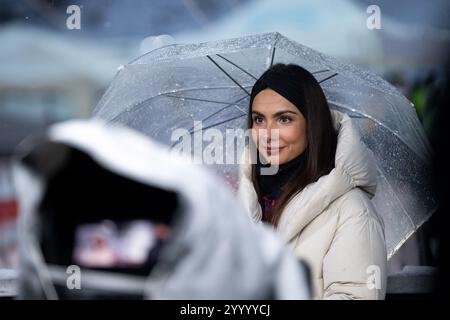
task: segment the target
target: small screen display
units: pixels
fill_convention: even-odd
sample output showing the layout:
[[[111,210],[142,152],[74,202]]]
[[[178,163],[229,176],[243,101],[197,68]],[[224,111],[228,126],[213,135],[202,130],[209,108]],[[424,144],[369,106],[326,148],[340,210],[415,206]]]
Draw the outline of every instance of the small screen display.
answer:
[[[147,263],[151,253],[167,239],[170,233],[168,225],[155,223],[145,220],[137,220],[120,223],[108,220],[104,220],[96,223],[82,224],[77,227],[75,233],[75,246],[73,254],[73,258],[76,263],[81,266],[95,268],[133,268],[140,267]]]

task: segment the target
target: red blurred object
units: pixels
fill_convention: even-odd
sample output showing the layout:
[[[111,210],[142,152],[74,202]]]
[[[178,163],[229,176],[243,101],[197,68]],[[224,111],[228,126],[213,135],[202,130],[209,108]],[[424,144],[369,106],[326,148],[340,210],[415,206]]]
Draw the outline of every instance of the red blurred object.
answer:
[[[17,201],[14,199],[9,199],[5,200],[0,200],[0,226],[4,219],[5,220],[15,219],[17,218],[18,206]]]
[[[15,199],[1,199],[0,202],[0,268],[7,267],[15,267],[17,264],[17,226],[18,204]]]

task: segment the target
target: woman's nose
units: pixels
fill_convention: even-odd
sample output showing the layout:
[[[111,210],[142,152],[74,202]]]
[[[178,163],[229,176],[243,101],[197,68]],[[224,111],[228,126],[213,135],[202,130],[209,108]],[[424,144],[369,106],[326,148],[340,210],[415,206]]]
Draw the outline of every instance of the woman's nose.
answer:
[[[268,123],[268,131],[271,136],[273,134],[271,133],[275,133],[279,132],[279,128],[280,129],[277,122],[275,121]]]
[[[268,121],[267,123],[267,127],[266,128],[268,131],[268,135],[270,135],[271,131],[275,129],[277,129],[277,125],[276,122],[272,121]]]

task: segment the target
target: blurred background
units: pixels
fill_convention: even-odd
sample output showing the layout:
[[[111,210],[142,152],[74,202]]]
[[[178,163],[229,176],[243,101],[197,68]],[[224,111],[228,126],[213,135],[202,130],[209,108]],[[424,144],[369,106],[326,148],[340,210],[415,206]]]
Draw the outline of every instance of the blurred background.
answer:
[[[15,193],[11,178],[11,161],[17,144],[28,134],[41,130],[52,123],[75,118],[89,118],[93,109],[113,78],[118,68],[142,54],[168,44],[199,42],[237,37],[245,35],[276,31],[291,39],[343,61],[354,64],[380,75],[401,90],[414,104],[418,115],[431,142],[436,140],[436,109],[444,92],[448,74],[446,67],[450,37],[450,0],[421,1],[417,0],[339,0],[126,0],[0,0],[0,267],[13,269],[17,264],[16,246],[17,240],[16,228],[17,208]],[[436,264],[437,247],[432,219],[390,260],[389,269],[392,274],[402,270],[405,265],[432,266]],[[380,28],[370,29],[366,22],[372,15],[371,4],[379,7]]]

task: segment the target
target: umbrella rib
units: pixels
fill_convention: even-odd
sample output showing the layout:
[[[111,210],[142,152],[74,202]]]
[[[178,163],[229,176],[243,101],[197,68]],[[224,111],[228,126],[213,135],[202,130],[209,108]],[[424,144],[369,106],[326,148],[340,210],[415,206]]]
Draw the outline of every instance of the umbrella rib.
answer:
[[[245,99],[247,97],[245,96],[237,100],[232,103],[231,103],[215,112],[207,117],[203,119],[203,121],[207,120],[213,116],[228,108],[228,107],[235,106],[237,109],[245,114],[248,114],[243,110],[241,109],[235,104]]]
[[[202,130],[196,130],[192,131],[192,130],[193,129],[189,130],[189,134],[191,135],[199,131],[208,129],[233,120],[240,118],[246,115],[244,114],[242,115],[241,115],[219,122],[213,124],[201,129]],[[174,142],[171,146],[172,149],[177,143],[178,142]]]
[[[251,74],[246,70],[233,62],[230,60],[226,58],[219,54],[216,54],[216,56],[217,56],[228,62],[242,71],[251,77],[255,80],[257,80],[257,78]]]
[[[204,130],[205,130],[222,124],[236,119],[240,118],[244,116],[246,116],[246,114],[244,114],[231,118],[227,119],[220,122],[215,123],[204,128],[201,129]],[[198,131],[200,130],[198,130],[196,131],[189,131],[190,134],[192,134]]]
[[[312,74],[316,74],[326,72],[331,70],[329,69],[322,69],[324,70],[320,70],[318,71],[312,72]]]
[[[235,104],[223,101],[218,101],[203,99],[188,97],[178,96],[170,94],[164,94],[164,96],[181,99],[188,100],[206,102],[220,104],[225,104],[228,106]],[[242,98],[236,101],[237,102],[238,102],[242,100]],[[244,99],[246,97],[245,95]]]
[[[216,115],[222,111],[230,107],[231,106],[235,106],[239,110],[245,114],[247,114],[246,112],[236,106],[236,103],[241,101],[247,97],[245,96],[241,98],[232,103],[231,103],[215,112],[203,119],[201,120],[204,121],[205,121]],[[189,133],[190,132],[196,128],[194,127],[193,127],[189,129]]]
[[[175,93],[182,92],[200,90],[221,89],[230,89],[230,87],[222,87],[224,88],[218,87],[214,87],[210,88],[206,88],[208,89],[202,88],[192,88],[184,90],[172,91],[165,92],[163,93],[159,93],[155,95],[143,100],[133,104],[124,110],[123,110],[110,119],[109,121],[114,121],[119,117],[125,112],[127,112],[132,108],[139,106],[142,106],[142,104],[155,98],[163,96],[165,97],[171,93]],[[237,102],[241,101],[240,100],[240,99],[236,101]],[[229,104],[233,106],[233,103]],[[234,88],[236,87],[231,87]]]
[[[274,44],[274,46],[272,52],[270,66],[271,68],[273,65],[275,53],[276,48]]]
[[[250,93],[240,84],[228,73],[213,59],[212,60],[211,56],[207,55],[207,58],[211,61],[224,73],[236,84],[249,96],[250,96]]]
[[[338,75],[338,73],[334,73],[334,74],[324,79],[319,81],[319,83],[322,83]]]

